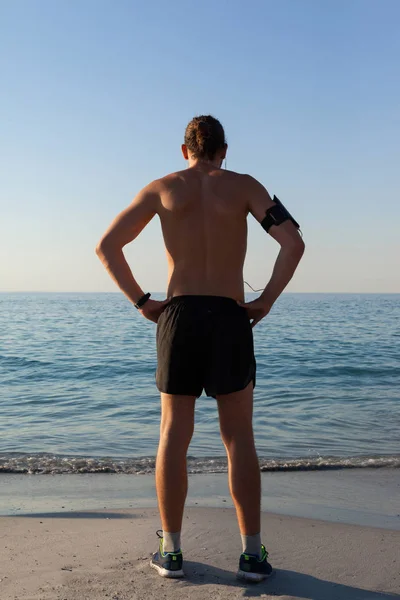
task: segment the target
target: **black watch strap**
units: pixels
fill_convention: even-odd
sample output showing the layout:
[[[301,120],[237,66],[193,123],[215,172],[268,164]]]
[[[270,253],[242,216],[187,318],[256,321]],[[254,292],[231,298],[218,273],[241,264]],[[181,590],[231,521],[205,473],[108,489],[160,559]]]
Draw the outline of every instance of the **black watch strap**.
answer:
[[[146,293],[134,304],[135,308],[140,309],[147,301],[150,297],[151,295],[150,293]]]

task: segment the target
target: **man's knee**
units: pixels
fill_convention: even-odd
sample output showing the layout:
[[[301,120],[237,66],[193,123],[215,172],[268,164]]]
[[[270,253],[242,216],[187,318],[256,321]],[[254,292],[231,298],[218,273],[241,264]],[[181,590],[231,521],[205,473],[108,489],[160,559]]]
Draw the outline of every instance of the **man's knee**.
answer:
[[[162,442],[171,444],[174,443],[185,445],[189,445],[194,429],[194,423],[193,419],[184,419],[176,417],[169,417],[171,416],[162,419],[160,430],[160,438]]]
[[[162,411],[160,429],[160,435],[161,441],[171,443],[175,442],[189,445],[194,429],[194,414],[195,398],[174,396],[165,394],[162,394]]]
[[[232,451],[236,448],[242,449],[243,451],[246,449],[250,449],[254,447],[254,435],[252,426],[251,425],[247,427],[229,428],[220,427],[221,437],[225,446],[228,451]]]
[[[252,411],[253,405],[253,387],[251,382],[245,389],[225,396],[217,396],[221,436],[223,441],[226,446],[233,444],[240,443],[247,444],[252,442],[253,438]]]

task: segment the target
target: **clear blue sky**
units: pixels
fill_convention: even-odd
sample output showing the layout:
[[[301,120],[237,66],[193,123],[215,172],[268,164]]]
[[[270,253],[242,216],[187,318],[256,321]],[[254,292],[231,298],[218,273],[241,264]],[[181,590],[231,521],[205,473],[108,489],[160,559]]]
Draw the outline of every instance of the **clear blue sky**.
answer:
[[[95,245],[112,218],[151,180],[186,166],[179,150],[186,124],[195,114],[210,113],[222,120],[229,144],[228,165],[230,169],[252,174],[284,201],[301,224],[307,247],[304,259],[288,290],[296,292],[400,292],[400,205],[400,121],[400,3],[396,0],[229,0],[190,2],[181,0],[141,2],[132,0],[0,0],[0,61],[1,77],[0,112],[0,290],[5,291],[118,291],[94,254]],[[144,290],[162,291],[166,284],[166,265],[159,224],[156,218],[126,252],[133,271]],[[267,283],[278,249],[276,245],[250,216],[249,248],[244,277],[258,288]]]

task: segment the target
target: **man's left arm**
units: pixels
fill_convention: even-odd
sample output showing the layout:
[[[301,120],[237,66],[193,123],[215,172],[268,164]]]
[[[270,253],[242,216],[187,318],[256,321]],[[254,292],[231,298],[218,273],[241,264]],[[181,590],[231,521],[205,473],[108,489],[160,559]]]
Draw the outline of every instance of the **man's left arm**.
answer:
[[[160,198],[155,181],[140,191],[129,206],[116,217],[102,237],[96,248],[96,253],[112,278],[131,302],[135,304],[145,294],[135,279],[123,253],[123,247],[135,239],[158,211]],[[141,311],[149,320],[157,321],[161,307],[164,303],[148,300]],[[148,313],[150,308],[154,308],[150,317]]]

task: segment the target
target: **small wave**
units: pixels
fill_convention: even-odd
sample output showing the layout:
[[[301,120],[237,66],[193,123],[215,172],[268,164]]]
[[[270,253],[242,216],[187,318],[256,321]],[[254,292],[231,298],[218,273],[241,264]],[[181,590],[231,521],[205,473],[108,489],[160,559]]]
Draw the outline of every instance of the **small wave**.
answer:
[[[375,457],[330,457],[306,458],[287,460],[270,460],[266,461],[260,460],[260,467],[261,471],[300,471],[331,470],[348,469],[371,468],[400,468],[400,456],[377,456]]]
[[[44,366],[48,366],[54,363],[44,361],[17,356],[8,356],[0,355],[0,364],[4,365],[10,368],[30,367],[39,365]]]
[[[299,377],[318,377],[322,378],[331,377],[336,377],[340,378],[348,376],[352,377],[375,376],[373,377],[397,376],[400,372],[399,368],[396,366],[377,367],[343,366],[322,366],[318,368],[311,368],[307,370],[300,370],[295,374]]]
[[[72,378],[76,380],[83,380],[87,381],[91,380],[96,381],[103,379],[107,380],[113,377],[128,376],[151,373],[153,365],[149,365],[148,363],[132,362],[124,362],[127,364],[121,364],[105,365],[101,364],[88,366],[72,373],[64,376],[66,378]]]
[[[29,474],[50,474],[117,473],[142,475],[143,474],[153,474],[155,470],[155,457],[147,457],[122,459],[61,456],[46,454],[19,454],[17,455],[0,455],[0,473]],[[400,468],[400,455],[394,456],[326,457],[282,459],[259,458],[261,472],[317,471],[347,469],[374,468]],[[188,472],[192,474],[211,473],[227,473],[227,460],[221,457],[209,458],[188,457]]]

